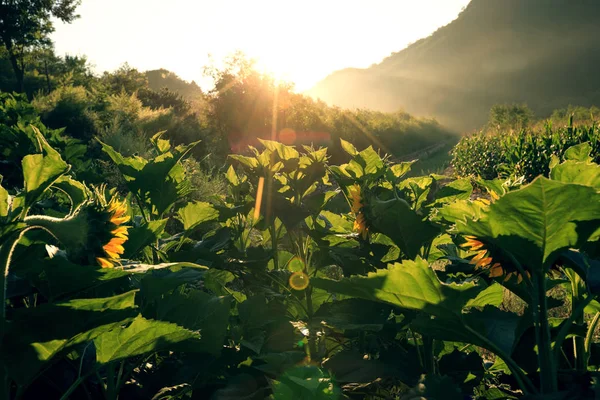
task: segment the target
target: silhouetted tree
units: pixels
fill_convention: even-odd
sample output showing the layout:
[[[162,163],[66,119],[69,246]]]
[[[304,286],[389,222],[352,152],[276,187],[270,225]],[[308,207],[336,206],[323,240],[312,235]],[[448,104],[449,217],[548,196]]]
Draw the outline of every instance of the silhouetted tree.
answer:
[[[54,29],[51,17],[69,23],[79,16],[74,13],[81,0],[0,0],[0,38],[8,54],[16,78],[18,91],[24,92],[24,85],[25,57],[28,49],[39,46],[50,45],[49,35]]]

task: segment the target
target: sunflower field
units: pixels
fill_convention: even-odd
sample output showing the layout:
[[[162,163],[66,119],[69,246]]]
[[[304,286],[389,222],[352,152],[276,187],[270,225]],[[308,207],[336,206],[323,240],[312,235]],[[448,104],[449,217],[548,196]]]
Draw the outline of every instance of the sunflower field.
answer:
[[[548,160],[548,177],[538,176],[530,184],[434,175],[406,178],[413,162],[393,163],[370,147],[360,150],[341,140],[347,163],[330,165],[327,148],[293,147],[266,140],[245,154],[231,155],[226,175],[227,192],[208,201],[188,201],[193,186],[182,163],[198,143],[175,146],[158,134],[151,139],[151,157],[125,156],[106,143],[97,143],[122,178],[122,188],[85,180],[88,160],[76,151],[78,143],[63,144],[39,123],[17,118],[0,126],[1,154],[5,177],[0,188],[0,249],[2,310],[0,320],[0,399],[8,399],[438,399],[593,399],[599,390],[600,346],[597,330],[600,314],[600,166],[591,158],[592,144],[583,142]]]

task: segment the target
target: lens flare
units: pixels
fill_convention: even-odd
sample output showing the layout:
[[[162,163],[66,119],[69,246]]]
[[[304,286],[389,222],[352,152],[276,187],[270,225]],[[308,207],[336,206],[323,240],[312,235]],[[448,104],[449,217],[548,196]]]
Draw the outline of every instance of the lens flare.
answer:
[[[310,279],[307,274],[302,271],[299,271],[292,274],[289,279],[289,284],[294,290],[298,290],[299,291],[304,290],[308,287]]]

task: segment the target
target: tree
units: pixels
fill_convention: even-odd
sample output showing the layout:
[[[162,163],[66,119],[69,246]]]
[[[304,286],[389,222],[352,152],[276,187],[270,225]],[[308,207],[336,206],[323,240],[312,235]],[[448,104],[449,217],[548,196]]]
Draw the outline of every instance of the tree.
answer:
[[[18,91],[23,92],[24,88],[25,55],[27,50],[40,46],[46,46],[50,44],[49,34],[55,30],[51,18],[55,18],[61,21],[69,23],[79,16],[74,13],[81,0],[0,0],[0,38],[8,54],[16,78]]]
[[[490,126],[499,130],[505,129],[514,130],[520,130],[526,128],[534,115],[531,109],[525,104],[495,104],[490,111],[490,120],[489,122]]]

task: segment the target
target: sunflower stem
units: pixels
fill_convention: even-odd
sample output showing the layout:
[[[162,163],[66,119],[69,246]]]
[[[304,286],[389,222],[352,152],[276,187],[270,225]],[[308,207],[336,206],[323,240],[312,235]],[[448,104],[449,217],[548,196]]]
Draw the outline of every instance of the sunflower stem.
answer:
[[[2,271],[0,274],[0,298],[2,302],[0,309],[0,343],[2,343],[4,336],[7,333],[8,323],[6,319],[7,295],[7,287],[9,270],[12,256],[17,244],[27,230],[28,231],[34,227],[29,227],[13,232],[0,247],[0,264],[2,267]],[[6,367],[1,367],[0,378],[0,400],[9,398],[11,382]]]
[[[547,304],[545,275],[543,273],[535,272],[533,278],[534,287],[533,306],[533,315],[536,337],[541,388],[541,394],[547,394],[557,392],[557,373],[553,356],[550,329],[548,321],[548,308]]]
[[[586,361],[585,338],[581,336],[573,336],[573,346],[575,366],[576,370],[581,371],[587,371]],[[571,280],[572,296],[571,300],[572,308],[575,310],[582,300],[580,290],[583,289],[582,285],[582,281],[578,274],[571,274]],[[583,326],[585,322],[583,313],[574,320],[576,325]]]

